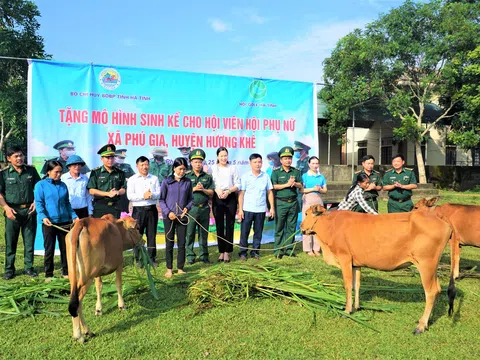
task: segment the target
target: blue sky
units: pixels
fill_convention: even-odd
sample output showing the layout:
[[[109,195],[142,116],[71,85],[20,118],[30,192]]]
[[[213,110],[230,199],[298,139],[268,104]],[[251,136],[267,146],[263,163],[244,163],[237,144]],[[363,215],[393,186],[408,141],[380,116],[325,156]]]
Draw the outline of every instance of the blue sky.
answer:
[[[362,27],[403,2],[399,0],[363,0],[231,1],[205,0],[201,1],[125,0],[34,0],[42,15],[40,33],[44,38],[46,50],[55,60],[129,66],[212,73],[279,79],[322,82],[322,62],[330,53],[339,39],[356,28]]]

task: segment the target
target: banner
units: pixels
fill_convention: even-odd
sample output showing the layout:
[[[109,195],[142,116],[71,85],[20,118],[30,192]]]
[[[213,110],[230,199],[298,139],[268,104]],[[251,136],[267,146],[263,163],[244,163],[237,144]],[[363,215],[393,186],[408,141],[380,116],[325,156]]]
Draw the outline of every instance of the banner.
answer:
[[[240,174],[250,169],[248,157],[253,153],[260,153],[264,160],[264,171],[268,170],[267,154],[274,152],[287,145],[293,146],[296,140],[310,147],[310,155],[318,153],[315,87],[313,83],[274,80],[232,76],[89,64],[33,60],[29,66],[28,161],[40,172],[45,160],[65,155],[52,147],[57,143],[66,139],[71,141],[76,153],[84,159],[91,170],[102,163],[97,152],[104,144],[113,143],[118,148],[127,149],[126,161],[136,171],[135,160],[142,155],[152,159],[152,149],[162,146],[168,150],[167,162],[172,163],[176,157],[185,156],[195,148],[202,148],[207,156],[205,165],[210,166],[216,162],[216,148],[223,146],[229,149],[229,161],[237,167]],[[271,241],[273,236],[273,222],[267,223],[263,241]],[[36,248],[42,249],[43,241],[40,230],[40,240],[36,240]],[[160,230],[159,244],[164,242],[163,234]],[[240,240],[237,231],[234,239]],[[210,240],[215,241],[215,237],[211,235]]]

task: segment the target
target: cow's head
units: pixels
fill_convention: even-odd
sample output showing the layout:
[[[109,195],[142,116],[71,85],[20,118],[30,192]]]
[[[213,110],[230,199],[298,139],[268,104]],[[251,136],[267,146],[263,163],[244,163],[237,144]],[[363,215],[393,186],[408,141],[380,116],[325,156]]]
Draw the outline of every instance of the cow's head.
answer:
[[[308,235],[313,234],[315,233],[314,228],[315,225],[318,220],[319,217],[324,215],[328,213],[326,209],[323,206],[319,205],[313,205],[306,211],[304,219],[301,224],[300,228],[303,234],[307,234]]]
[[[441,196],[437,196],[430,199],[428,199],[424,198],[418,201],[414,206],[413,211],[418,210],[424,209],[431,208],[435,206],[440,197]]]
[[[125,229],[124,248],[128,246],[128,249],[132,248],[138,243],[142,241],[142,236],[139,231],[136,220],[129,216],[123,218],[116,221],[118,225],[119,224]]]

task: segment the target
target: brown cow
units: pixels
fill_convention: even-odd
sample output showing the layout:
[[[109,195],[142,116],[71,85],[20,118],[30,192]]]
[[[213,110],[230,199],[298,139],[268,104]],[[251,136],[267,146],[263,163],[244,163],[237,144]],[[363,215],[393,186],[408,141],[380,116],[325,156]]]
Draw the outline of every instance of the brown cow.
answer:
[[[301,230],[306,234],[316,234],[319,240],[324,259],[329,264],[341,268],[346,294],[346,313],[352,313],[352,287],[355,288],[355,309],[359,309],[360,267],[366,267],[378,270],[391,271],[415,264],[419,270],[426,297],[426,307],[414,334],[423,333],[428,326],[428,322],[436,297],[442,291],[436,274],[440,257],[450,237],[452,230],[449,224],[431,212],[400,213],[377,216],[346,211],[327,212],[322,206],[316,205],[307,210],[305,218],[301,225]],[[450,305],[452,309],[455,294],[453,281],[453,290],[449,291]]]
[[[424,199],[419,200],[414,206],[414,210],[429,209],[448,222],[453,229],[452,236],[450,240],[451,256],[451,263],[454,280],[459,277],[460,258],[460,246],[471,246],[480,247],[480,206],[472,205],[450,204],[449,203],[442,205],[434,206],[440,197],[435,197],[428,200]]]
[[[85,218],[76,222],[72,230],[66,235],[66,248],[71,292],[69,306],[69,312],[72,316],[73,328],[73,338],[80,342],[85,342],[85,335],[94,336],[86,324],[83,316],[82,305],[82,300],[89,288],[94,278],[95,280],[97,294],[96,315],[101,315],[102,311],[101,298],[102,283],[101,276],[116,272],[116,285],[118,293],[118,307],[121,311],[125,308],[122,296],[123,251],[130,249],[141,240],[141,236],[137,228],[135,219],[128,217],[118,220],[111,215],[104,215],[101,219]]]

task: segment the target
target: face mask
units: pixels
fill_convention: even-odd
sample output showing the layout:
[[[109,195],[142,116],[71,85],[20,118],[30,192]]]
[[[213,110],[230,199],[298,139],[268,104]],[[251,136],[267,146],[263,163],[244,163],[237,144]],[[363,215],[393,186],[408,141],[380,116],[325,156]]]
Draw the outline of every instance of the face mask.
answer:
[[[125,161],[125,159],[121,158],[115,158],[115,162],[118,164],[123,164]]]
[[[270,161],[268,162],[269,166],[273,167],[275,163],[273,162],[275,161]]]
[[[162,156],[154,156],[154,160],[159,162],[163,162],[164,161],[164,157]]]
[[[174,171],[174,177],[178,179],[179,179],[183,178],[185,174],[180,176],[181,175],[177,175]]]
[[[295,152],[295,158],[299,159],[301,157],[301,153],[299,152]]]
[[[65,156],[69,157],[75,155],[76,153],[76,151],[74,150],[68,150],[64,151]]]

